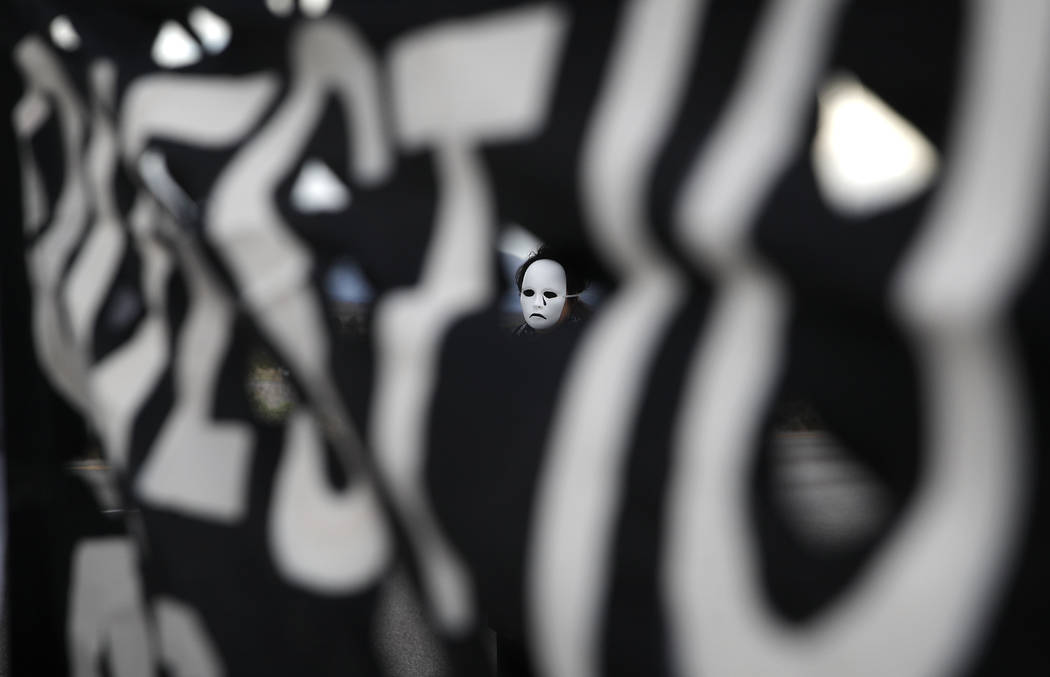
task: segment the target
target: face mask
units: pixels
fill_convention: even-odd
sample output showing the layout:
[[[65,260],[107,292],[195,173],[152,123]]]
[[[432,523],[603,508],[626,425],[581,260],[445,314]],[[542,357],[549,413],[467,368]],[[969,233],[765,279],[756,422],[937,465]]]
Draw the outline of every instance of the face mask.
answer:
[[[527,324],[534,329],[540,331],[550,329],[558,324],[566,302],[566,274],[561,264],[549,259],[541,259],[532,263],[527,269],[523,277],[520,298],[523,315]]]

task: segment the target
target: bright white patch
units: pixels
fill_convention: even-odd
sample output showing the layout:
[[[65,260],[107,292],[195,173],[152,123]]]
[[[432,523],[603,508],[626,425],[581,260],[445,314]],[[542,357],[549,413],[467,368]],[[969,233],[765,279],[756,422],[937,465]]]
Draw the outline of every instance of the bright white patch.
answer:
[[[541,246],[542,242],[533,233],[516,224],[510,224],[503,229],[497,246],[499,251],[514,255],[519,258],[524,259]]]
[[[201,47],[179,24],[169,20],[162,25],[152,46],[151,55],[154,61],[159,65],[166,68],[177,68],[193,64],[201,59]]]
[[[315,18],[322,16],[330,9],[331,4],[331,0],[300,0],[300,8],[304,15],[308,17]]]
[[[79,48],[81,41],[80,36],[73,26],[69,18],[64,15],[59,15],[53,19],[49,26],[49,30],[52,41],[59,47],[67,51],[73,51]]]
[[[918,130],[852,76],[841,73],[829,79],[821,89],[819,97],[819,128],[811,153],[813,167],[821,193],[831,206],[843,213],[858,215],[869,214],[915,196],[931,184],[937,173],[939,161],[936,149]]]
[[[216,54],[224,50],[230,42],[231,36],[231,27],[227,21],[204,7],[195,7],[189,12],[188,21],[191,27],[196,34],[207,53]]]
[[[338,212],[347,209],[352,201],[351,193],[327,165],[316,159],[309,159],[302,167],[292,189],[290,199],[294,208],[301,213]]]
[[[266,0],[266,6],[272,13],[278,16],[286,16],[290,15],[294,8],[294,0]]]

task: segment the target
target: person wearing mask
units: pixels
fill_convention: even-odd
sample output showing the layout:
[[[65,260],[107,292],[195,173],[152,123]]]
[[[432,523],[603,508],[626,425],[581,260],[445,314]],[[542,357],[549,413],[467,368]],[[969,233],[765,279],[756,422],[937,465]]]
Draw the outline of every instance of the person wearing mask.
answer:
[[[524,322],[514,330],[514,336],[520,336],[547,333],[565,324],[582,322],[592,311],[579,297],[587,285],[586,279],[572,268],[565,254],[548,245],[544,245],[526,259],[518,269],[515,276]]]

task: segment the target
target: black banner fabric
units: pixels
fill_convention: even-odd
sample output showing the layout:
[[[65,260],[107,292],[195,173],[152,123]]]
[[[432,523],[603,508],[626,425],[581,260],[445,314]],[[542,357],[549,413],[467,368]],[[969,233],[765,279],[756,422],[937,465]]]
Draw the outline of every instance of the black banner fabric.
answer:
[[[1050,178],[1050,5],[1036,0],[933,3],[783,0],[457,1],[394,3],[328,0],[237,2],[8,1],[3,7],[2,369],[7,491],[9,649],[12,675],[680,675],[912,676],[1030,674],[1047,663],[1045,454],[1050,438],[1050,246],[1046,237]],[[560,283],[536,283],[544,266]]]

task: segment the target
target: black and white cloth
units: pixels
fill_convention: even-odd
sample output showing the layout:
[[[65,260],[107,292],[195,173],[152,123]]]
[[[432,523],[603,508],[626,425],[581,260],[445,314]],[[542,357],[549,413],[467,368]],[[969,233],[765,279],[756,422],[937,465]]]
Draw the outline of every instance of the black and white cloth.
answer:
[[[58,432],[12,446],[9,486],[63,486],[60,446],[81,425],[98,438],[127,508],[123,522],[62,521],[78,493],[11,494],[10,590],[44,580],[47,622],[19,621],[26,604],[12,605],[13,674],[384,675],[394,670],[372,639],[394,571],[408,570],[442,653],[457,674],[488,674],[485,625],[522,637],[538,674],[554,677],[621,675],[1028,675],[1047,663],[1047,451],[1050,446],[1050,209],[1050,4],[1039,0],[949,2],[738,0],[322,2],[8,0],[2,4],[5,63],[3,182],[23,195],[3,202],[5,332],[13,316],[33,350],[5,340],[4,366],[33,361],[66,404],[35,410]],[[937,168],[920,188],[862,210],[846,209],[824,190],[811,153],[822,121],[817,95],[841,76],[860,82],[929,142]],[[831,545],[802,535],[784,511],[785,480],[777,473],[777,410],[802,400],[881,489],[880,518],[859,537]],[[580,330],[522,342],[498,322],[500,224],[523,224],[542,240],[579,249],[608,295]],[[367,337],[343,337],[327,276],[350,264],[375,290]],[[248,388],[258,354],[271,355],[291,373],[296,403],[277,417],[259,417]],[[7,390],[8,428],[28,408]],[[34,519],[64,528],[16,537]]]

